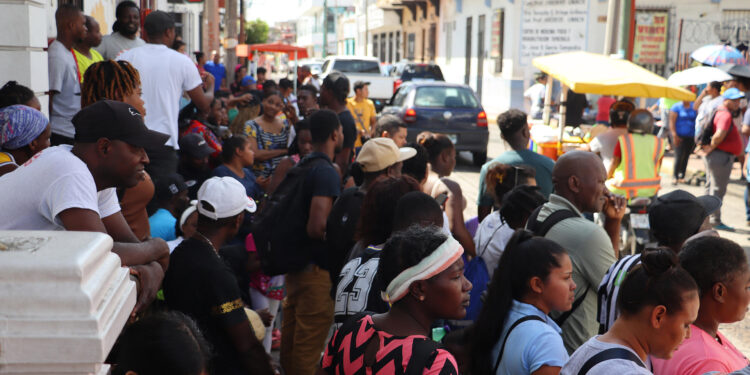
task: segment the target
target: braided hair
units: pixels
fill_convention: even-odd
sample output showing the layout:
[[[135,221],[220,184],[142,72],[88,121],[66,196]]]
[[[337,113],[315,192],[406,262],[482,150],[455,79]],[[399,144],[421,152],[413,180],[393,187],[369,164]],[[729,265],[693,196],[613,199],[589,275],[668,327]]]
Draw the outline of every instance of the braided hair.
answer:
[[[114,100],[119,96],[120,98],[131,95],[137,90],[141,83],[139,73],[131,64],[126,61],[120,61],[106,60],[92,64],[86,71],[81,86],[81,106],[82,108],[104,99]]]

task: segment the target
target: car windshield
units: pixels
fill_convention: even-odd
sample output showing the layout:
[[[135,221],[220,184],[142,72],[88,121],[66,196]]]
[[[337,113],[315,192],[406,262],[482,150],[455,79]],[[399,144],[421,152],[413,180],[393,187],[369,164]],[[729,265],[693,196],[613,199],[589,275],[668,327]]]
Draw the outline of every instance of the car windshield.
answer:
[[[414,105],[420,107],[437,107],[460,108],[474,108],[478,106],[477,100],[470,89],[459,87],[426,86],[418,88],[415,96]]]
[[[401,79],[405,81],[417,79],[427,79],[443,81],[444,79],[440,67],[436,65],[421,65],[410,65],[406,66],[402,74]]]
[[[359,60],[335,60],[333,67],[333,69],[339,71],[343,73],[367,73],[380,74],[381,72],[379,64],[377,61]]]

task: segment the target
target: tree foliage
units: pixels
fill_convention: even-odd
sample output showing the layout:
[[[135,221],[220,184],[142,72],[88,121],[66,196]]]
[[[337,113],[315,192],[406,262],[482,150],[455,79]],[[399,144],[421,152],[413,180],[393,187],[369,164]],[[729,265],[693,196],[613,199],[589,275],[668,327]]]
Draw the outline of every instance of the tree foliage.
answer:
[[[266,43],[268,39],[269,29],[269,25],[265,21],[258,19],[245,23],[245,30],[246,38],[245,43],[250,44]]]

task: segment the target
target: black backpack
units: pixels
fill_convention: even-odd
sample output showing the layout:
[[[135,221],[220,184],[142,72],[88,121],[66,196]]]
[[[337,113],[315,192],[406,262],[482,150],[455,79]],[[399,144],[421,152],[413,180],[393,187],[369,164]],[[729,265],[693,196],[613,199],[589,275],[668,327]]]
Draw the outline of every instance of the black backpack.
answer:
[[[579,215],[570,210],[566,209],[558,210],[552,213],[542,222],[536,220],[543,206],[541,206],[532,212],[527,222],[527,229],[531,231],[536,235],[542,237],[546,236],[549,230],[558,223],[566,219],[571,218],[580,217]],[[553,319],[558,326],[562,326],[564,323],[583,302],[590,288],[588,284],[582,295],[574,301],[570,310]]]
[[[273,276],[301,270],[313,261],[318,254],[313,254],[307,245],[310,240],[307,235],[306,229],[309,216],[309,194],[306,194],[306,183],[309,172],[314,168],[331,163],[321,156],[307,156],[291,169],[272,195],[263,205],[260,210],[254,217],[252,232],[263,271],[266,275]]]
[[[727,110],[720,108],[714,108],[709,115],[704,117],[699,125],[699,132],[695,136],[695,141],[698,146],[707,145],[711,145],[711,140],[715,132],[714,120],[717,112]],[[732,124],[733,127],[733,121]]]

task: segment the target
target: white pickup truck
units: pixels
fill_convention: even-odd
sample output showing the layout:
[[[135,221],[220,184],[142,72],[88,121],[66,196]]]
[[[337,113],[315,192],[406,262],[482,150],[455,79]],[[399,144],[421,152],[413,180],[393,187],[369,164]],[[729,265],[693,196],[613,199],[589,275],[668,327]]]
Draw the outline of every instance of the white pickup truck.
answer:
[[[367,57],[345,56],[330,56],[325,59],[322,68],[322,72],[320,76],[321,81],[334,70],[338,71],[346,75],[349,80],[351,89],[349,96],[354,96],[353,86],[356,81],[362,81],[369,82],[369,97],[374,103],[377,111],[380,111],[390,99],[394,92],[394,83],[397,77],[389,77],[382,68],[377,58]]]

